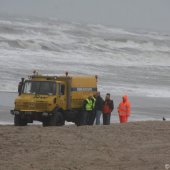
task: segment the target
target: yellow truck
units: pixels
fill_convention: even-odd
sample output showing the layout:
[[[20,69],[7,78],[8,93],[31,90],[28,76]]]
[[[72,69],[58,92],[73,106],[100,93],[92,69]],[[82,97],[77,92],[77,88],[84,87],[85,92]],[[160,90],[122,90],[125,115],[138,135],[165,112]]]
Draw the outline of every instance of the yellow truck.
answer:
[[[84,120],[83,119],[82,105],[84,100],[89,96],[95,95],[97,91],[97,76],[71,76],[67,73],[63,76],[59,76],[37,75],[39,74],[29,76],[28,78],[23,81],[21,90],[19,94],[15,100],[15,108],[11,112],[14,116],[14,126],[25,126],[29,123],[33,123],[34,120],[42,122],[43,126],[61,126],[65,124],[65,121],[73,122],[77,125],[81,125]]]

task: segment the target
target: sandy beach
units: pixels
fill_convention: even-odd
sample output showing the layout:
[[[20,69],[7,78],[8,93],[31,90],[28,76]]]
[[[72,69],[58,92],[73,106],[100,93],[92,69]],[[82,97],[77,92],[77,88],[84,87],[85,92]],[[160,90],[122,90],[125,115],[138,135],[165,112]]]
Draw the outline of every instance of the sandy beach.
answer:
[[[151,122],[134,122],[123,124],[113,124],[109,126],[90,126],[77,127],[73,125],[61,127],[50,127],[44,128],[40,125],[23,127],[6,126],[0,126],[0,169],[5,170],[50,170],[118,170],[161,170],[165,169],[165,164],[170,164],[170,122],[149,121]]]
[[[131,97],[130,98],[132,105],[132,114],[129,120],[129,123],[123,124],[118,123],[118,118],[116,110],[112,113],[112,125],[108,126],[86,126],[78,127],[74,125],[69,125],[61,127],[48,127],[44,128],[36,123],[30,124],[26,127],[13,127],[13,117],[10,113],[10,109],[12,109],[14,104],[14,100],[17,94],[16,93],[0,92],[0,98],[1,102],[0,107],[0,137],[0,170],[51,170],[109,170],[148,170],[152,169],[163,170],[167,164],[169,168],[170,160],[170,122],[168,121],[162,121],[162,117],[165,116],[167,120],[170,118],[169,112],[170,108],[168,98]],[[115,106],[116,107],[121,98],[114,96]]]

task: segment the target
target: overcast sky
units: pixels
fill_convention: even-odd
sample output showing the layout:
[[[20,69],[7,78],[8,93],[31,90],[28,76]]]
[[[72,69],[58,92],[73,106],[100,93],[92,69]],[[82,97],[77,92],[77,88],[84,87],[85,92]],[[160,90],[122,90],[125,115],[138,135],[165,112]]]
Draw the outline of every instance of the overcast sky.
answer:
[[[157,31],[161,30],[163,31],[170,32],[170,0],[0,0],[0,15],[5,14],[27,16],[51,17],[68,21],[82,22],[89,23],[99,24],[112,25],[118,27],[124,27],[145,29],[149,29]]]

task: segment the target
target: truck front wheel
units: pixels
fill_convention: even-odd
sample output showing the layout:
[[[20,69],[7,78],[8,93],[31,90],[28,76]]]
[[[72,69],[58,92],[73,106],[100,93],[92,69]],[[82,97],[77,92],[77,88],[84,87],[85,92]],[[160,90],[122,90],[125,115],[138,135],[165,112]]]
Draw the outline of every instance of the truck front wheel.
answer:
[[[55,112],[50,118],[49,122],[49,126],[61,126],[65,124],[64,118],[62,113],[60,112]]]
[[[14,125],[17,126],[26,126],[27,124],[28,123],[24,120],[20,118],[22,117],[19,115],[15,115],[14,118]]]

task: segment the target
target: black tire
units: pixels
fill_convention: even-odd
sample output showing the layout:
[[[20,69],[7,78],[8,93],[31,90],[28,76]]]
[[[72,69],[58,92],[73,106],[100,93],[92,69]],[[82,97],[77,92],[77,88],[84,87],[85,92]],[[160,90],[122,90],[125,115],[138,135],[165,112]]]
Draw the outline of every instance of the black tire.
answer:
[[[87,112],[85,111],[81,111],[78,116],[78,119],[76,123],[74,123],[78,126],[87,125]]]
[[[16,115],[14,117],[14,125],[16,126],[20,126],[21,123],[20,116]]]
[[[49,120],[43,120],[42,124],[44,128],[45,127],[49,126]]]
[[[64,118],[61,112],[56,112],[50,117],[49,122],[49,126],[62,126],[66,123],[65,122]]]
[[[79,126],[83,125],[82,121],[83,123],[82,118],[83,120],[82,112],[80,112],[77,114],[77,118],[75,122],[76,125]]]
[[[24,120],[20,118],[22,117],[19,115],[15,115],[14,118],[14,125],[17,126],[26,126],[27,124],[28,123]]]

